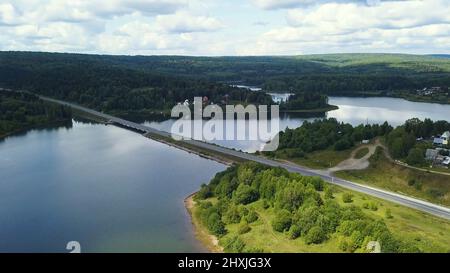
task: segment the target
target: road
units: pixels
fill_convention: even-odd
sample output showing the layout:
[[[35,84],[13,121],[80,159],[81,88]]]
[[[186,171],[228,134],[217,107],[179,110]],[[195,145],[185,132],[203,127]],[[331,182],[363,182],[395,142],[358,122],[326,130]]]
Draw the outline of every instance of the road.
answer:
[[[196,147],[222,154],[232,156],[246,160],[252,161],[271,166],[284,168],[291,172],[298,173],[307,176],[317,176],[330,183],[336,185],[358,192],[366,194],[425,212],[445,219],[450,220],[450,209],[448,208],[410,197],[352,182],[335,177],[325,171],[315,170],[288,163],[276,161],[250,154],[215,145],[200,141],[188,139],[182,141]],[[118,125],[145,133],[155,134],[164,137],[171,137],[170,133],[157,130],[153,128],[122,119],[68,102],[53,99],[41,96],[42,99],[51,102],[71,107],[72,108],[104,119]]]

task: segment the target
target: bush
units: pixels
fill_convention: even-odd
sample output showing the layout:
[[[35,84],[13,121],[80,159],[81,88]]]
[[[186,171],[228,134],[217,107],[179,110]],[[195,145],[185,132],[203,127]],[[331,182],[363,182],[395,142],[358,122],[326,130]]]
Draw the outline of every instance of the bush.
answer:
[[[245,219],[247,222],[248,223],[252,223],[258,220],[259,217],[256,211],[252,210],[250,210],[248,214],[245,218]]]
[[[300,227],[296,225],[292,225],[289,230],[289,238],[291,239],[295,239],[301,236],[301,229]]]
[[[422,149],[416,148],[414,148],[410,150],[406,159],[406,163],[410,165],[423,165],[425,162],[424,152]]]
[[[243,204],[245,205],[253,202],[257,200],[258,200],[259,196],[258,192],[250,186],[245,184],[240,184],[236,190],[233,195],[234,201],[238,204]]]
[[[241,219],[241,217],[238,206],[233,205],[228,208],[224,215],[224,221],[228,224],[233,224],[240,223]]]
[[[324,197],[327,199],[332,199],[334,198],[332,189],[328,187],[325,191],[325,193]]]
[[[342,196],[342,199],[344,203],[352,203],[353,201],[353,195],[350,193],[346,193],[348,192],[344,193]]]
[[[275,231],[280,232],[288,231],[292,223],[291,215],[289,211],[285,210],[282,210],[277,213],[272,222],[272,226]]]
[[[376,203],[374,202],[370,202],[369,204],[369,208],[373,211],[377,211],[378,209],[378,207]]]
[[[221,236],[227,233],[226,232],[226,231],[224,223],[221,221],[220,217],[217,213],[213,213],[208,217],[207,224],[208,230],[217,236]]]
[[[202,183],[201,188],[198,192],[195,197],[201,200],[203,200],[209,198],[213,196],[213,193],[210,187]]]
[[[385,213],[385,217],[388,219],[392,219],[393,217],[390,209],[386,209]]]
[[[308,244],[319,244],[323,242],[326,238],[326,234],[325,233],[320,227],[316,226],[309,230],[305,237],[305,242]]]
[[[434,188],[431,188],[427,190],[428,194],[432,196],[434,198],[440,198],[444,196],[445,194],[446,193],[442,190]]]
[[[225,241],[224,245],[224,249],[226,252],[235,253],[242,253],[245,247],[245,243],[237,236],[235,236]]]
[[[243,224],[239,226],[238,230],[238,234],[241,234],[239,235],[247,233],[251,231],[251,227],[247,224]]]

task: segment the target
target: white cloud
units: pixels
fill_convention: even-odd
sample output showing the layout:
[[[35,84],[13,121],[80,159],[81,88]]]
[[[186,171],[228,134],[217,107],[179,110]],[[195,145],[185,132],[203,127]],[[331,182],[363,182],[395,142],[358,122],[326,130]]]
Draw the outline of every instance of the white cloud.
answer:
[[[308,4],[312,4],[316,2],[315,0],[252,0],[252,1],[256,6],[260,8],[269,10],[274,9],[280,9],[297,7],[303,5]]]
[[[71,51],[91,53],[136,54],[239,55],[262,55],[341,52],[382,52],[433,53],[450,51],[450,7],[447,0],[404,0],[392,1],[364,0],[250,0],[246,2],[239,0],[229,0],[225,3],[220,0],[73,0],[69,1],[53,0],[0,0],[0,50],[34,50]]]
[[[435,43],[436,39],[442,40],[450,36],[450,7],[445,0],[428,0],[426,1],[384,1],[371,6],[354,3],[328,3],[312,7],[291,9],[287,11],[286,18],[288,26],[280,27],[265,32],[259,39],[257,44],[262,45],[262,48],[276,48],[289,54],[295,54],[303,51],[312,53],[331,52],[349,52],[384,51],[407,52],[412,53],[438,50],[446,47],[449,51],[450,46]]]
[[[225,26],[216,18],[204,16],[193,16],[185,12],[180,12],[172,15],[162,15],[156,17],[156,23],[158,27],[167,32],[178,33],[206,32],[216,31]]]

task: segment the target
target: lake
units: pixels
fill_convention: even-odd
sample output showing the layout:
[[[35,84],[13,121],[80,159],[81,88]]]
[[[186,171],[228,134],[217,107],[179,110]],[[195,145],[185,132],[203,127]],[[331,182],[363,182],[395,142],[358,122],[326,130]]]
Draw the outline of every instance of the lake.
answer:
[[[272,121],[279,123],[280,131],[289,128],[296,128],[302,125],[304,121],[311,121],[322,118],[335,118],[339,121],[351,124],[355,126],[368,123],[372,124],[388,122],[393,126],[397,126],[402,124],[408,119],[417,117],[421,119],[430,118],[433,120],[450,120],[450,105],[446,105],[414,102],[407,101],[403,99],[378,97],[366,98],[344,97],[329,97],[329,104],[339,106],[338,110],[331,111],[325,114],[280,114],[280,118]],[[248,152],[254,152],[262,149],[265,142],[254,140],[212,140],[215,144]],[[147,121],[142,124],[164,131],[170,132],[175,119],[168,119],[163,121]],[[224,124],[224,131],[231,126],[237,131],[238,125],[235,121],[226,121]],[[243,130],[259,122],[255,120],[245,121],[245,125],[239,127]],[[290,94],[281,94],[271,93],[272,96],[277,96],[276,100],[285,100]],[[189,137],[189,134],[182,135]],[[276,135],[277,131],[271,135]]]
[[[198,189],[202,183],[206,183],[218,172],[224,170],[226,166],[148,139],[136,133],[112,126],[75,121],[70,129],[63,127],[45,130],[35,130],[0,141],[0,252],[68,252],[65,248],[68,241],[80,241],[82,252],[196,252],[205,250],[194,237],[191,223],[183,203],[184,198]],[[419,103],[390,98],[341,98],[331,97],[330,103],[339,106],[339,110],[330,112],[325,115],[355,125],[366,122],[375,123],[387,121],[397,126],[412,117],[439,119],[450,119],[450,105]],[[295,115],[284,115],[280,117],[280,128],[296,128],[305,121],[325,117],[321,115],[306,117]],[[230,141],[219,145],[250,151],[260,149],[261,143]],[[151,121],[145,123],[159,129],[169,130],[173,120]]]
[[[65,248],[68,241],[79,241],[82,252],[181,252],[206,251],[194,237],[190,218],[184,207],[183,199],[200,188],[200,184],[208,182],[218,172],[224,170],[226,166],[148,139],[136,133],[112,126],[74,122],[72,128],[60,128],[49,130],[34,130],[24,134],[8,138],[0,143],[0,252],[68,252]]]

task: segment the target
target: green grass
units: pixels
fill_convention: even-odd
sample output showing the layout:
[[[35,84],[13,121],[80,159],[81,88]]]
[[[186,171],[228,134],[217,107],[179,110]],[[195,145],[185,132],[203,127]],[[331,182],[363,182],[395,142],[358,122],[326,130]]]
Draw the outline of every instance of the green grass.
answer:
[[[367,155],[369,152],[369,148],[365,147],[363,148],[362,148],[358,150],[357,151],[354,156],[355,159],[360,159]]]
[[[351,157],[351,152],[352,154],[353,149],[349,149],[342,151],[336,151],[330,148],[330,149],[318,151],[306,154],[304,158],[289,158],[284,155],[282,151],[281,152],[277,152],[277,156],[281,159],[289,160],[290,161],[303,166],[315,169],[327,169],[335,166],[341,162]]]
[[[412,196],[442,205],[450,206],[450,176],[431,173],[425,171],[415,170],[405,167],[397,165],[386,158],[380,149],[370,159],[371,164],[368,169],[355,171],[345,171],[337,172],[336,175],[340,177],[351,181],[389,190],[395,192]]]

